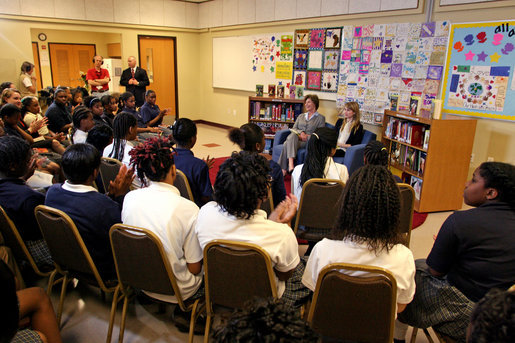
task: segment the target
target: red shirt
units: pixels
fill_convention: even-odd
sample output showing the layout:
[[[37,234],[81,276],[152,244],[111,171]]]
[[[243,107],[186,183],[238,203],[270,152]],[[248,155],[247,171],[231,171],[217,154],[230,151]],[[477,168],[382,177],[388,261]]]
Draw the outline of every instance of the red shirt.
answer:
[[[103,79],[107,77],[111,78],[107,69],[101,68],[99,72],[94,68],[92,68],[87,71],[86,80],[90,80]],[[106,84],[105,84],[101,86],[91,86],[92,91],[105,91],[109,90],[109,87],[107,82]]]

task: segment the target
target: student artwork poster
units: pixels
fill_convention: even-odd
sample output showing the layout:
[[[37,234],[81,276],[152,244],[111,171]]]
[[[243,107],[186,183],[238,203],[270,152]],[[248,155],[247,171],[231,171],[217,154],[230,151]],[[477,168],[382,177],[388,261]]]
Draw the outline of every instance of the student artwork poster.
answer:
[[[515,20],[475,23],[452,24],[445,75],[444,92],[444,108],[448,113],[514,121],[515,117],[515,80],[514,76],[515,62]]]

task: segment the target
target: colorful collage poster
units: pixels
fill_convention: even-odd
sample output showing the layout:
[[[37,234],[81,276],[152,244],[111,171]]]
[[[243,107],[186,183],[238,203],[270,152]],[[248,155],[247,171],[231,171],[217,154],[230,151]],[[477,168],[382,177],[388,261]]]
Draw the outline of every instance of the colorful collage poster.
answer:
[[[444,110],[454,114],[515,121],[515,80],[514,76],[515,62],[515,21],[504,21],[502,22],[491,22],[458,24],[452,25],[451,30],[447,67],[445,72],[444,97]]]
[[[289,81],[292,77],[293,59],[293,36],[290,34],[284,34],[280,35],[270,35],[254,37],[252,44],[252,68],[253,72],[274,75],[276,79],[280,79]],[[289,84],[284,83],[289,88]]]
[[[332,28],[320,28],[296,30],[294,36],[294,46],[293,67],[292,84],[303,87],[308,90],[313,90],[332,93],[336,93],[339,77],[338,72],[340,61],[340,54],[342,34],[342,27],[336,27]]]
[[[425,23],[375,24],[361,26],[345,26],[342,31],[343,35],[340,52],[340,60],[338,75],[337,107],[342,107],[345,102],[356,101],[361,107],[363,121],[371,124],[382,125],[382,115],[385,109],[390,109],[392,103],[396,104],[395,110],[409,111],[411,99],[415,97],[420,98],[420,107],[417,111],[423,116],[429,116],[433,100],[438,97],[442,77],[450,23],[446,21]]]

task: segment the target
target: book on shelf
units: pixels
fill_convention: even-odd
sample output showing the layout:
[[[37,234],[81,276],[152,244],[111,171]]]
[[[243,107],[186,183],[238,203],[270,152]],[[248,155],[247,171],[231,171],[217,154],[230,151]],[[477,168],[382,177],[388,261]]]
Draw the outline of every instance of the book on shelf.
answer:
[[[414,176],[411,176],[411,179],[410,184],[413,188],[415,193],[415,198],[420,201],[420,197],[422,185],[423,180],[419,178]]]
[[[395,164],[393,165],[399,164],[400,152],[400,144],[395,143],[397,142],[392,142],[390,152],[390,164]]]
[[[261,97],[263,96],[263,92],[264,86],[259,84],[257,84],[256,87],[256,95],[257,97]]]
[[[285,86],[283,85],[278,85],[277,88],[277,97],[280,98],[284,98],[285,92]]]
[[[294,85],[290,85],[289,90],[289,95],[290,99],[295,99],[296,97],[296,86]]]
[[[423,175],[425,168],[425,163],[427,156],[428,155],[424,152],[420,152],[418,162],[418,168],[417,172],[421,175]]]
[[[415,153],[415,149],[411,147],[407,147],[406,154],[406,158],[404,164],[405,167],[413,170],[414,167],[416,154]]]
[[[427,150],[428,148],[430,136],[430,129],[426,129],[424,133],[423,149]]]
[[[398,98],[399,98],[398,94],[392,94],[389,96],[390,104],[390,110],[395,111],[397,110],[398,104]]]
[[[276,88],[275,84],[269,84],[268,87],[268,96],[271,97],[275,97],[276,92]]]
[[[410,115],[416,116],[414,115],[419,115],[421,106],[421,97],[419,96],[411,96],[410,100],[409,111]]]
[[[400,146],[399,164],[401,165],[404,165],[406,160],[406,156],[407,146],[401,145]]]

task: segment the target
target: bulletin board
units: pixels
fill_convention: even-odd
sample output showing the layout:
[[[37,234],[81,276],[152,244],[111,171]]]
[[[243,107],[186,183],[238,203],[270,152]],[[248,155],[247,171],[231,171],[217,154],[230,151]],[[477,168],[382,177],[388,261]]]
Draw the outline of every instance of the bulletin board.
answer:
[[[453,24],[451,27],[443,91],[443,109],[448,113],[494,119],[515,121],[515,80],[514,76],[515,62],[515,20],[505,20],[507,21]]]
[[[256,84],[264,85],[265,93],[269,84],[282,84],[286,86],[290,84],[292,76],[293,52],[293,33],[279,33],[262,35],[227,37],[213,37],[213,87],[250,91],[256,91]]]
[[[360,105],[362,116],[362,121],[369,124],[381,125],[385,108],[390,110],[394,102],[396,110],[408,110],[413,99],[419,101],[420,113],[430,113],[433,100],[439,97],[440,85],[443,73],[450,25],[450,21],[435,21],[437,22],[376,24],[352,26],[344,26],[341,45],[338,87],[336,97],[337,107],[343,107],[344,103],[354,101]]]

